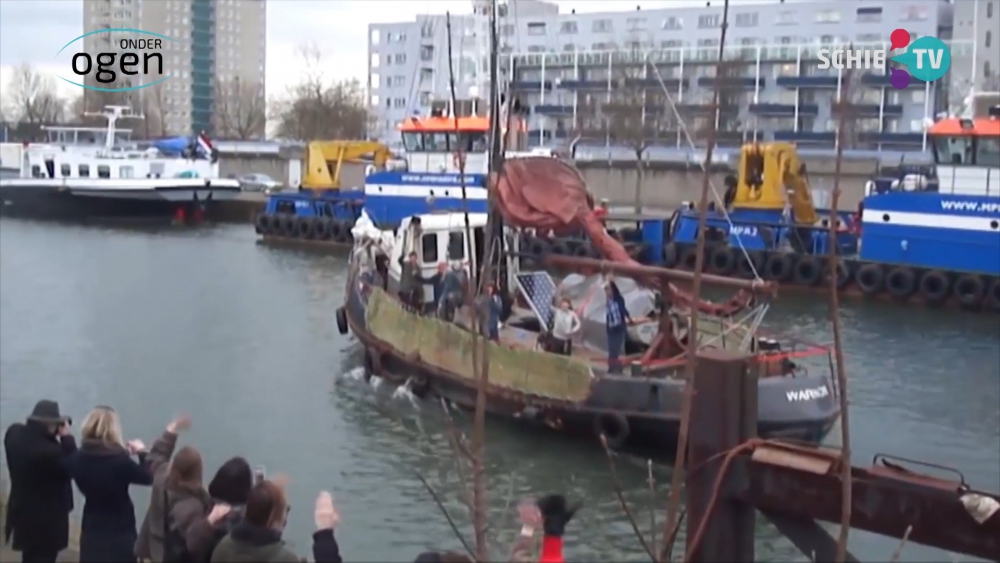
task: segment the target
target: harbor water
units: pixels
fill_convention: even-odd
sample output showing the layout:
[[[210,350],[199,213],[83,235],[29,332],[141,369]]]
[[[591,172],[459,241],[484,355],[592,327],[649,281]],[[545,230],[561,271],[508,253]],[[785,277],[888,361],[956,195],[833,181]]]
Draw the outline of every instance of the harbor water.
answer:
[[[342,517],[337,533],[343,555],[353,561],[411,561],[423,549],[461,548],[416,472],[426,477],[461,524],[469,521],[459,501],[458,479],[439,407],[384,385],[365,384],[360,376],[361,352],[356,340],[337,334],[333,313],[342,302],[345,267],[344,256],[257,244],[252,228],[243,225],[184,230],[87,227],[5,220],[0,225],[0,427],[23,419],[38,398],[54,398],[77,422],[96,404],[110,404],[120,412],[127,437],[151,441],[177,412],[191,412],[195,425],[181,440],[202,450],[209,473],[230,455],[242,455],[271,474],[287,473],[292,507],[286,536],[303,556],[309,552],[314,497],[321,488],[331,490]],[[855,464],[868,464],[878,452],[960,468],[972,487],[1000,490],[1000,316],[847,301],[841,309],[847,351]],[[561,491],[585,503],[567,536],[567,556],[576,561],[646,559],[615,499],[605,457],[597,445],[565,442],[558,437],[491,420],[488,429],[488,470],[493,527],[499,542],[492,552],[505,557],[516,529],[516,504],[521,497]],[[785,295],[775,303],[766,323],[768,327],[823,343],[831,341],[825,296]],[[655,466],[656,497],[650,498],[645,460],[621,457],[617,469],[640,527],[648,529],[651,502],[662,527],[670,469]],[[758,560],[807,560],[760,517]],[[861,560],[887,560],[899,541],[852,531],[851,548]],[[952,557],[912,544],[904,549],[904,561],[943,561]],[[148,488],[132,490],[140,516],[148,503]]]

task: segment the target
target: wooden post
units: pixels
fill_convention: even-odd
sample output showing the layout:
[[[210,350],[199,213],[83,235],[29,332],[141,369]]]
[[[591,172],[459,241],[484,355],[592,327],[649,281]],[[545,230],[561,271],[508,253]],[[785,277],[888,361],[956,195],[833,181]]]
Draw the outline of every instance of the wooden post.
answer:
[[[688,541],[692,541],[709,509],[715,486],[726,452],[756,436],[757,420],[757,377],[756,364],[749,355],[714,348],[700,351],[693,383],[694,387],[689,433],[689,468],[700,468],[688,473],[686,480],[688,513],[686,521]],[[754,561],[755,520],[756,510],[753,506],[726,497],[725,485],[740,468],[734,465],[729,468],[729,473],[717,498],[708,523],[698,544],[685,560],[693,562],[718,562],[733,563]]]

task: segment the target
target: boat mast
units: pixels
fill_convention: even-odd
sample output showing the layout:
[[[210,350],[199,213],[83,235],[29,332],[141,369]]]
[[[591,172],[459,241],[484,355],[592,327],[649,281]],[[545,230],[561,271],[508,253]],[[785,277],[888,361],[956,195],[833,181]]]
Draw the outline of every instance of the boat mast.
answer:
[[[143,115],[132,114],[129,106],[106,105],[104,111],[100,112],[85,112],[85,117],[102,117],[107,120],[106,133],[104,148],[109,153],[113,150],[115,141],[116,129],[116,123],[118,119],[142,119]]]

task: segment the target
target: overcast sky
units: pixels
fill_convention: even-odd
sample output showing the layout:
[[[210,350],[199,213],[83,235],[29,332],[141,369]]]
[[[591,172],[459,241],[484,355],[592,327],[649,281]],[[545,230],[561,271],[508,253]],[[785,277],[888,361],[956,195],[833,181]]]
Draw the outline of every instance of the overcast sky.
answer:
[[[322,51],[330,77],[366,79],[367,27],[370,23],[414,21],[418,14],[442,14],[449,10],[457,14],[471,12],[471,1],[463,0],[267,0],[267,90],[269,95],[282,93],[287,85],[295,82],[302,69],[296,50],[303,43],[312,42]],[[56,67],[56,53],[63,44],[82,33],[82,0],[0,0],[0,92],[7,85],[13,66],[26,62],[49,74],[54,74]],[[692,0],[556,0],[561,12],[567,13],[572,9],[582,12],[618,10],[634,10],[637,3],[647,10],[666,6],[701,4]],[[74,92],[77,88],[58,81],[66,93]]]

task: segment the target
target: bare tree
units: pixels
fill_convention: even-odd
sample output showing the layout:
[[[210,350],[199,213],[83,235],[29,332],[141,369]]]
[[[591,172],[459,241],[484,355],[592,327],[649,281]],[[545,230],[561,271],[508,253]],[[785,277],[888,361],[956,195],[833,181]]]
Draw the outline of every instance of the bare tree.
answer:
[[[215,95],[215,132],[219,137],[243,140],[264,137],[266,122],[266,108],[263,83],[244,80],[237,76],[227,80],[217,80]]]
[[[335,81],[327,79],[323,71],[322,56],[317,47],[308,45],[299,49],[306,65],[302,80],[296,85],[291,87],[284,97],[271,101],[271,117],[277,121],[278,136],[303,140],[330,138],[364,138],[367,132],[368,120],[363,87],[358,80]]]
[[[55,83],[51,77],[39,73],[27,64],[22,64],[16,68],[6,90],[9,95],[9,105],[8,110],[12,119],[27,125],[38,126],[45,123],[57,122],[64,118],[66,110],[66,101],[58,95]]]
[[[144,118],[142,126],[141,125],[143,136],[147,139],[165,136],[167,134],[165,117],[166,111],[166,102],[163,84],[156,84],[142,90],[140,96],[140,110]]]

